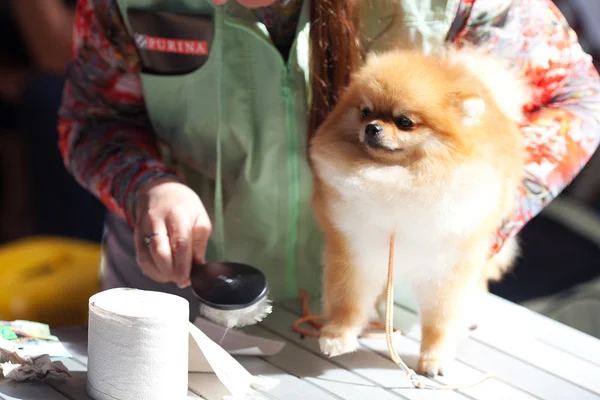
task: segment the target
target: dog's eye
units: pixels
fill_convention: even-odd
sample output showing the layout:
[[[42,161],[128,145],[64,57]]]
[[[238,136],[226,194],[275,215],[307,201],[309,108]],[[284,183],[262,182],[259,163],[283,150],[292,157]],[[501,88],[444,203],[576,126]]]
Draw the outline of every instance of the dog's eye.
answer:
[[[395,119],[395,123],[398,127],[399,129],[403,130],[407,130],[411,129],[414,125],[413,121],[412,121],[408,118],[405,116],[401,116]]]
[[[368,108],[363,108],[361,111],[361,115],[363,119],[366,118],[368,118],[372,113],[370,109]]]

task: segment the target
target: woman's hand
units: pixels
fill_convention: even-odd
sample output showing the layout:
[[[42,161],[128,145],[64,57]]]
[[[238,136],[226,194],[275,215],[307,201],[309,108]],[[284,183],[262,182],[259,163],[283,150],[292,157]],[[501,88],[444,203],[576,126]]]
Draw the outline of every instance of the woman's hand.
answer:
[[[212,226],[207,213],[198,195],[185,185],[170,178],[166,178],[151,183],[141,189],[137,196],[135,207],[135,219],[136,223],[134,231],[137,261],[144,274],[159,283],[174,282],[181,288],[189,286],[189,279],[192,261],[203,263]]]
[[[276,0],[235,0],[239,3],[245,7],[250,8],[254,8],[265,7],[271,5],[276,2],[274,1]],[[221,5],[225,4],[229,0],[212,0],[215,5]]]

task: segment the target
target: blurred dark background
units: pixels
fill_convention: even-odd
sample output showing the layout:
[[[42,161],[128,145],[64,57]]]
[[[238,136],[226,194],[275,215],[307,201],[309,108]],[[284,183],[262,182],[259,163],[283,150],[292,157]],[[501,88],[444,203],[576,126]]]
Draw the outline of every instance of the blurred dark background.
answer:
[[[57,146],[57,112],[61,99],[64,72],[70,53],[75,0],[0,0],[0,115],[0,247],[0,282],[17,268],[19,263],[3,261],[2,254],[9,254],[14,243],[27,238],[44,236],[82,240],[99,245],[103,229],[104,208],[99,201],[79,186],[65,170]],[[546,210],[529,224],[520,235],[524,251],[514,272],[501,283],[492,286],[492,292],[512,301],[521,303],[592,334],[600,335],[590,327],[600,319],[600,284],[594,285],[600,274],[600,162],[597,154],[572,185]],[[600,0],[555,0],[579,36],[584,49],[600,64]],[[566,319],[564,310],[581,296],[599,299],[577,318]],[[65,263],[64,258],[47,261],[44,257],[35,262]],[[0,303],[0,319],[7,318]]]
[[[0,0],[0,109],[0,222],[0,240],[5,241],[36,234],[66,236],[99,242],[102,233],[103,207],[97,200],[77,184],[64,168],[57,146],[57,111],[61,100],[64,69],[70,55],[75,0],[46,0],[40,1]]]

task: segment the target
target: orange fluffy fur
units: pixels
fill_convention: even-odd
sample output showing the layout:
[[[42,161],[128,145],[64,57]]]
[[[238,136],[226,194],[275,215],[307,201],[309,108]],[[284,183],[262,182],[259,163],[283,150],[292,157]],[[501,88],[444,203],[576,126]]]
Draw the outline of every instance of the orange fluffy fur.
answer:
[[[516,195],[524,162],[524,144],[519,128],[523,107],[529,99],[528,88],[514,71],[500,61],[473,50],[444,49],[430,56],[411,51],[394,51],[372,56],[356,74],[335,108],[310,141],[309,154],[314,174],[314,211],[325,238],[323,286],[324,311],[328,321],[322,331],[320,346],[325,355],[336,356],[356,349],[358,336],[372,317],[386,283],[388,246],[391,233],[396,232],[395,278],[411,285],[419,304],[422,326],[421,352],[417,371],[427,375],[441,374],[453,358],[457,341],[470,324],[476,296],[487,290],[488,279],[499,279],[512,262],[518,247],[514,241],[509,241],[498,255],[488,258],[491,241],[502,220],[514,212]]]

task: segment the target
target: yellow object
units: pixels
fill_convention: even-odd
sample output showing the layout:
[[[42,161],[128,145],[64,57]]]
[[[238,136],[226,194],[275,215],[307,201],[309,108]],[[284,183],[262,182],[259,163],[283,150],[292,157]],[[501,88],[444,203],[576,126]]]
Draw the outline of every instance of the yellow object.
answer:
[[[46,323],[52,327],[83,324],[87,323],[89,297],[99,290],[99,270],[101,255],[101,248],[99,244],[70,239],[51,237],[34,237],[16,241],[0,246],[0,320],[24,319]]]

